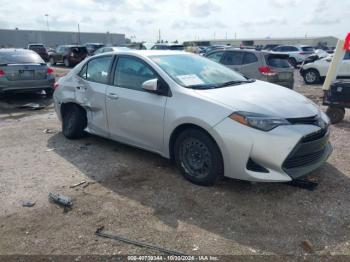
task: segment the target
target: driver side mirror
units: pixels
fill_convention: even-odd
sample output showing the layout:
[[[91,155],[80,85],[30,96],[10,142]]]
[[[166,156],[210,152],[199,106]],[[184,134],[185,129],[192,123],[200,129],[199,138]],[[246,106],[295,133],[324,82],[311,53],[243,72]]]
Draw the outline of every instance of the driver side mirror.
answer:
[[[145,90],[155,93],[157,93],[158,89],[158,79],[156,78],[157,79],[153,79],[146,81],[142,84],[142,88]]]

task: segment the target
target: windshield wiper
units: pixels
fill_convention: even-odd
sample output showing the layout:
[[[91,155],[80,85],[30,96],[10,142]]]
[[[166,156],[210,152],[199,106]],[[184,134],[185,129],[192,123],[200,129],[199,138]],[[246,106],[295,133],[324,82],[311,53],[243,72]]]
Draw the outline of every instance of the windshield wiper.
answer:
[[[237,85],[245,83],[251,83],[257,81],[254,79],[248,79],[246,80],[238,80],[230,81],[220,84],[216,85],[217,88],[225,87],[233,85]]]
[[[211,89],[216,88],[216,85],[210,84],[199,84],[197,85],[192,85],[186,86],[187,88],[196,89]]]

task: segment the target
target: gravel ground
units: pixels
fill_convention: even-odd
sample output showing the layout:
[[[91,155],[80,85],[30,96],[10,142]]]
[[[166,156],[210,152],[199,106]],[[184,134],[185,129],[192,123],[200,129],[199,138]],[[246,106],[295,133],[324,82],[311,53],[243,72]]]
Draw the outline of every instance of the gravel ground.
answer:
[[[343,123],[332,127],[331,141],[336,149],[327,164],[310,175],[320,183],[315,192],[282,184],[256,184],[226,179],[214,187],[199,187],[184,180],[173,164],[157,155],[94,136],[89,136],[77,141],[69,141],[62,136],[59,123],[53,111],[51,100],[39,95],[18,97],[5,97],[0,100],[0,255],[21,254],[68,254],[72,255],[95,254],[153,254],[147,250],[95,236],[94,232],[100,226],[105,226],[106,230],[132,239],[144,241],[189,254],[235,255],[278,254],[300,255],[304,253],[350,255],[350,113]],[[74,203],[71,210],[66,210],[48,201],[48,192],[54,192],[73,197]],[[322,94],[321,86],[303,86],[299,78],[294,88],[317,102]],[[48,105],[44,110],[34,111],[15,108],[30,101]],[[36,201],[32,208],[22,207],[22,200]],[[90,182],[87,187],[69,187],[82,181]]]

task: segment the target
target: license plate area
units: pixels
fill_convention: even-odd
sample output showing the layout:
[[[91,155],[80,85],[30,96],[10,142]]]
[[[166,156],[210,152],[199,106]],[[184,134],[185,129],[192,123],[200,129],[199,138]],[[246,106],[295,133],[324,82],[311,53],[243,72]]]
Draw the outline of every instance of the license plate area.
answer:
[[[292,75],[291,73],[278,73],[278,78],[281,80],[287,80],[291,79]]]
[[[29,80],[34,79],[34,70],[19,70],[20,79],[23,80]]]

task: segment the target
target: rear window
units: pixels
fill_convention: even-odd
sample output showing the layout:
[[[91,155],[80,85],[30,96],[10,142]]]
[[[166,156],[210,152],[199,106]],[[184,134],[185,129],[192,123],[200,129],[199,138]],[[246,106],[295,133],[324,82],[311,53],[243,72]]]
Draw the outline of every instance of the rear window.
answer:
[[[291,66],[287,59],[285,58],[280,57],[276,56],[268,56],[267,55],[266,60],[267,65],[272,67],[279,68],[291,68]]]
[[[180,45],[176,46],[170,46],[169,49],[172,50],[184,50],[184,46]]]
[[[42,46],[32,46],[28,49],[35,51],[40,52],[46,52],[46,48]]]
[[[0,64],[28,64],[32,63],[37,64],[43,64],[45,63],[41,57],[36,53],[29,51],[27,52],[7,52],[9,53],[0,52]]]
[[[314,48],[309,46],[310,47],[302,47],[302,50],[306,52],[313,52],[314,50]]]

